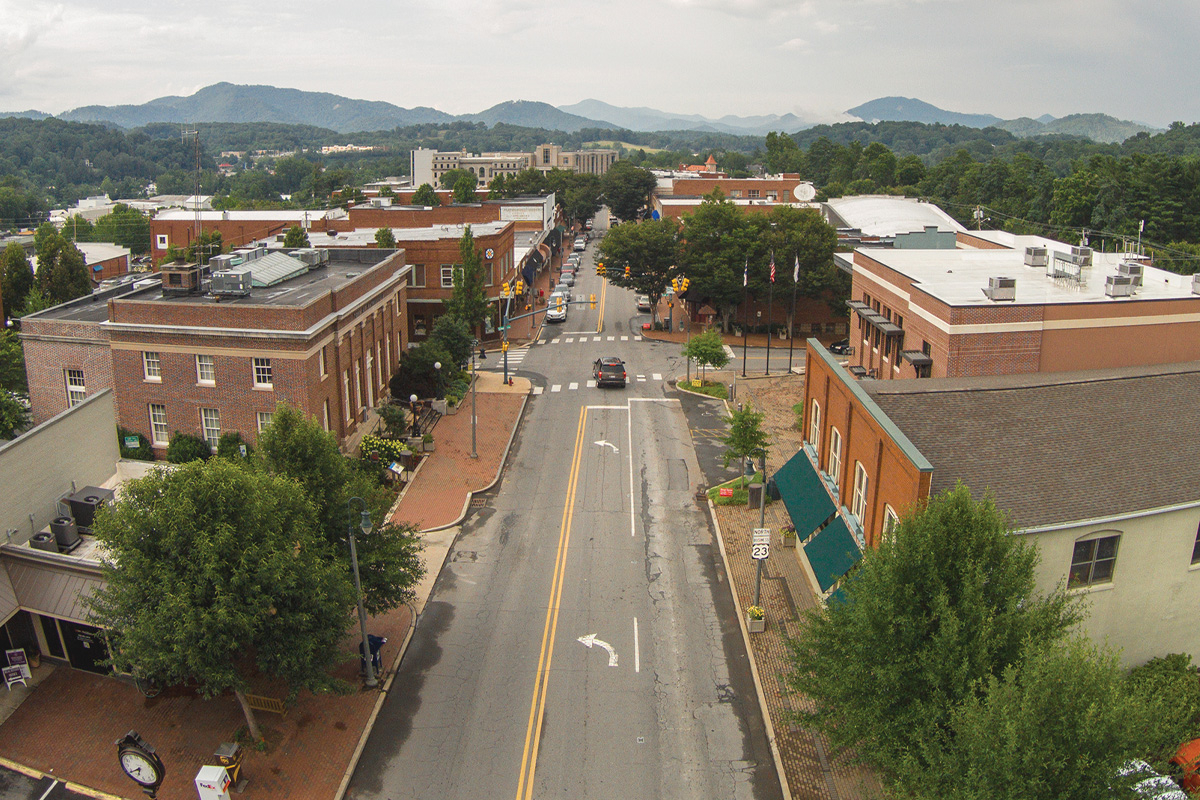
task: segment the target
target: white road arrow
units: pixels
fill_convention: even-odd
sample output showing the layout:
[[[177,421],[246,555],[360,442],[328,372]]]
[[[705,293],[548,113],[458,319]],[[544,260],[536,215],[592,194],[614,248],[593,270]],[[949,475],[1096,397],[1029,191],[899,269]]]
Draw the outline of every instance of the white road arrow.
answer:
[[[608,643],[596,638],[596,634],[590,634],[576,639],[590,649],[594,645],[602,648],[607,651],[609,658],[608,667],[618,667],[618,657],[614,648]]]
[[[616,445],[605,440],[601,440],[594,442],[595,445],[603,447],[607,446],[612,448],[615,453],[620,453]]]

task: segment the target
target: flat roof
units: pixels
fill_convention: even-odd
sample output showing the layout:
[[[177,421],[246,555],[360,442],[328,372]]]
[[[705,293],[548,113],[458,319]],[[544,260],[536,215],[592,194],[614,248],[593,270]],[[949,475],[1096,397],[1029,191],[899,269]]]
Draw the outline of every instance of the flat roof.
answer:
[[[99,243],[79,242],[74,244],[85,257],[85,263],[90,264],[118,257],[131,255],[131,249],[110,243]]]
[[[859,255],[873,260],[913,280],[920,290],[952,306],[1041,305],[1092,302],[1118,303],[1135,300],[1198,298],[1192,292],[1192,278],[1147,266],[1143,267],[1143,283],[1132,298],[1108,298],[1105,293],[1106,278],[1119,274],[1118,264],[1131,258],[1126,254],[1094,252],[1092,258],[1092,267],[1083,269],[1081,282],[1048,276],[1046,267],[1026,267],[1023,243],[1018,249],[965,249],[945,250],[861,248],[855,251],[856,263]],[[1015,301],[993,301],[984,294],[990,279],[999,277],[1013,278],[1016,282]],[[1019,242],[1029,241],[1048,248],[1047,256],[1052,263],[1054,252],[1068,254],[1071,246],[1038,237],[1017,237]]]
[[[311,246],[323,248],[369,247],[375,245],[375,234],[381,228],[359,228],[352,231],[339,231],[329,234],[324,232],[308,231],[308,238]],[[449,240],[458,241],[463,237],[466,225],[440,225],[422,228],[392,228],[393,235],[398,245],[402,247],[404,243]],[[483,235],[494,235],[503,231],[511,222],[497,222],[473,223],[469,226],[476,237]]]
[[[860,229],[864,235],[879,236],[891,236],[902,233],[923,232],[927,226],[934,226],[943,231],[966,231],[965,227],[937,206],[914,198],[879,195],[865,195],[830,199],[825,203],[845,225],[837,226]]]
[[[290,221],[300,224],[333,219],[341,219],[346,217],[345,210],[338,208],[325,210],[296,210],[292,209],[274,210],[241,210],[219,211],[201,210],[200,216],[201,222],[232,221]],[[169,208],[159,212],[153,219],[167,221],[194,221],[197,213],[191,209],[179,209]]]
[[[869,380],[856,383],[934,466],[931,492],[940,494],[962,480],[977,498],[989,491],[1020,529],[1077,522],[1200,502],[1200,403],[1154,403],[1153,398],[1200,397],[1200,362],[1145,367],[965,379]]]

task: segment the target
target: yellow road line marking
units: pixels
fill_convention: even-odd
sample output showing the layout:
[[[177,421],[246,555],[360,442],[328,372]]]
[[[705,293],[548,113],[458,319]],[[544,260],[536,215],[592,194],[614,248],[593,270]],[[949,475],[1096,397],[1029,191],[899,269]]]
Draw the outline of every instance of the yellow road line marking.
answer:
[[[576,442],[564,505],[558,549],[543,634],[520,770],[516,800],[524,800],[532,796],[535,767],[540,740],[541,725],[544,713],[547,686],[566,567],[566,559],[583,448],[587,407],[583,406],[580,411]]]
[[[604,280],[602,283],[602,288],[599,306],[599,316],[598,325],[596,331],[598,334],[603,332],[604,314],[608,281]]]

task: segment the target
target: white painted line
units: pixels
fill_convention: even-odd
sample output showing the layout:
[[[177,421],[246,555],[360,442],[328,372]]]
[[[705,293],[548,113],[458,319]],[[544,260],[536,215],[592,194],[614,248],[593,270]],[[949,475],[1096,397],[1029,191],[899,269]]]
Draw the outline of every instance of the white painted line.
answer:
[[[593,338],[593,342],[600,342],[602,337],[598,336],[596,336]]]
[[[557,384],[551,386],[551,390],[550,388],[551,393],[556,393],[561,391],[561,385]]]
[[[545,389],[543,387],[533,387],[532,394],[535,395],[541,395]]]
[[[661,381],[662,379],[662,374],[660,373],[653,373],[652,375],[652,379],[656,381]]]
[[[607,336],[607,341],[615,341],[616,336]]]
[[[588,380],[586,383],[587,388],[596,388],[597,385],[595,380]]]
[[[576,382],[571,382],[568,387],[568,391],[569,390],[573,391],[578,389],[579,384]]]
[[[620,339],[622,341],[628,341],[630,337],[626,336],[621,336]]]
[[[726,354],[731,360],[735,358],[735,355],[732,347],[727,344],[723,346]]]
[[[40,800],[44,800],[59,783],[59,780],[54,780],[51,784],[39,799]]]
[[[547,343],[552,344],[556,344],[560,343],[561,340],[557,338],[553,339],[552,339]]]
[[[565,341],[565,343],[572,343],[574,342],[574,338],[566,338]]]
[[[636,513],[635,508],[633,452],[632,439],[632,406],[626,404],[629,460],[630,500],[630,510],[631,538],[636,537]]]
[[[637,381],[640,382],[645,382],[647,378],[643,375],[639,375],[638,377],[637,375]]]
[[[635,673],[640,673],[640,650],[639,639],[638,620],[635,616],[633,620],[634,630],[635,669]]]

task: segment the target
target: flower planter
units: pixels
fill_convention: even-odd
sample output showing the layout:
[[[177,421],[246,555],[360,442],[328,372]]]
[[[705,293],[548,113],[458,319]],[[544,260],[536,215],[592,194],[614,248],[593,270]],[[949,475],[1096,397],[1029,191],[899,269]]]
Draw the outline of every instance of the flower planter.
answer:
[[[786,548],[795,548],[797,544],[797,537],[794,532],[790,533],[784,532],[782,536],[782,546]]]
[[[765,631],[765,626],[766,622],[765,618],[755,619],[747,616],[746,622],[748,631],[751,633],[760,633]]]
[[[435,443],[433,440],[422,442],[422,447],[424,452],[435,452]]]

